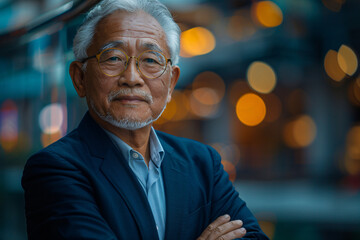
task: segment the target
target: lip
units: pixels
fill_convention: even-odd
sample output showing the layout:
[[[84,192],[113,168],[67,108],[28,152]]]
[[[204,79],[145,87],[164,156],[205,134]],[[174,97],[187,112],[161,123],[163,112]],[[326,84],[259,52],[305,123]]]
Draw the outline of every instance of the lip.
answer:
[[[147,102],[146,99],[140,96],[128,95],[124,96],[119,96],[114,99],[114,101],[119,101],[125,103],[132,103],[143,102]]]

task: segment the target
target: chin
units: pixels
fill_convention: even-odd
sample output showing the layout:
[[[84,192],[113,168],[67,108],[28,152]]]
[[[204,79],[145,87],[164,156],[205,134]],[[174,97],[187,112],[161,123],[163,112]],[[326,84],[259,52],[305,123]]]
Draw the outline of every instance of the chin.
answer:
[[[99,116],[101,119],[115,127],[130,130],[135,130],[143,128],[151,124],[154,120],[153,118],[149,118],[145,120],[142,120],[130,118],[116,118],[113,116],[109,114],[105,115],[107,116]]]
[[[140,119],[136,117],[138,116],[129,116],[130,114],[123,114],[119,113],[115,115],[115,114],[108,112],[106,114],[102,114],[96,109],[95,105],[91,100],[90,103],[91,108],[99,118],[115,127],[130,130],[135,130],[143,128],[151,124],[159,118],[164,111],[166,107],[166,105],[165,105],[160,113],[155,117],[151,116],[147,118],[143,119]],[[143,118],[144,114],[142,114],[141,113],[145,113],[140,111],[140,113],[142,117]],[[128,115],[128,116],[124,116],[124,115]]]

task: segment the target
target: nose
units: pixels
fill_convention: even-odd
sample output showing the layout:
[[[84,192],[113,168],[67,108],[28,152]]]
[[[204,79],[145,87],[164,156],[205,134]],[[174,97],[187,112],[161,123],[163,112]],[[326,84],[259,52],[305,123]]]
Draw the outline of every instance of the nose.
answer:
[[[132,56],[128,59],[127,67],[124,72],[120,75],[119,82],[120,85],[126,85],[129,87],[140,86],[144,84],[144,82],[141,76],[137,67],[137,61],[136,57]]]

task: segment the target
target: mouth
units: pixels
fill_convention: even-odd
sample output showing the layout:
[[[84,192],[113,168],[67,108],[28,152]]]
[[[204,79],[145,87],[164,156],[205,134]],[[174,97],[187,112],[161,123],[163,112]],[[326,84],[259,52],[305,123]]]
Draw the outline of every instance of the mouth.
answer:
[[[148,102],[144,97],[131,95],[125,95],[123,96],[118,96],[114,99],[111,101],[118,101],[124,104],[137,104],[142,102],[146,102],[146,103]]]
[[[119,102],[125,104],[135,104],[144,103],[152,104],[153,100],[151,95],[143,90],[137,89],[133,89],[123,88],[125,89],[120,89],[116,92],[112,92],[108,97],[108,101],[110,102],[114,101]]]

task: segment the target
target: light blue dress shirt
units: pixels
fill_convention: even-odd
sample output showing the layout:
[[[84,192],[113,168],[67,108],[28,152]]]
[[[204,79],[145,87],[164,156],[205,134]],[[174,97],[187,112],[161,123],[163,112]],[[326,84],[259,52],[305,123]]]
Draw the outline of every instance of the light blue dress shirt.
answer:
[[[110,132],[104,129],[114,143],[128,162],[130,167],[136,176],[144,191],[148,199],[149,204],[151,208],[156,225],[159,237],[160,240],[163,240],[165,235],[166,209],[164,186],[161,170],[161,165],[165,153],[161,144],[153,128],[151,128],[150,137],[150,155],[149,168],[146,164],[142,155],[133,149],[127,144],[119,138]]]

